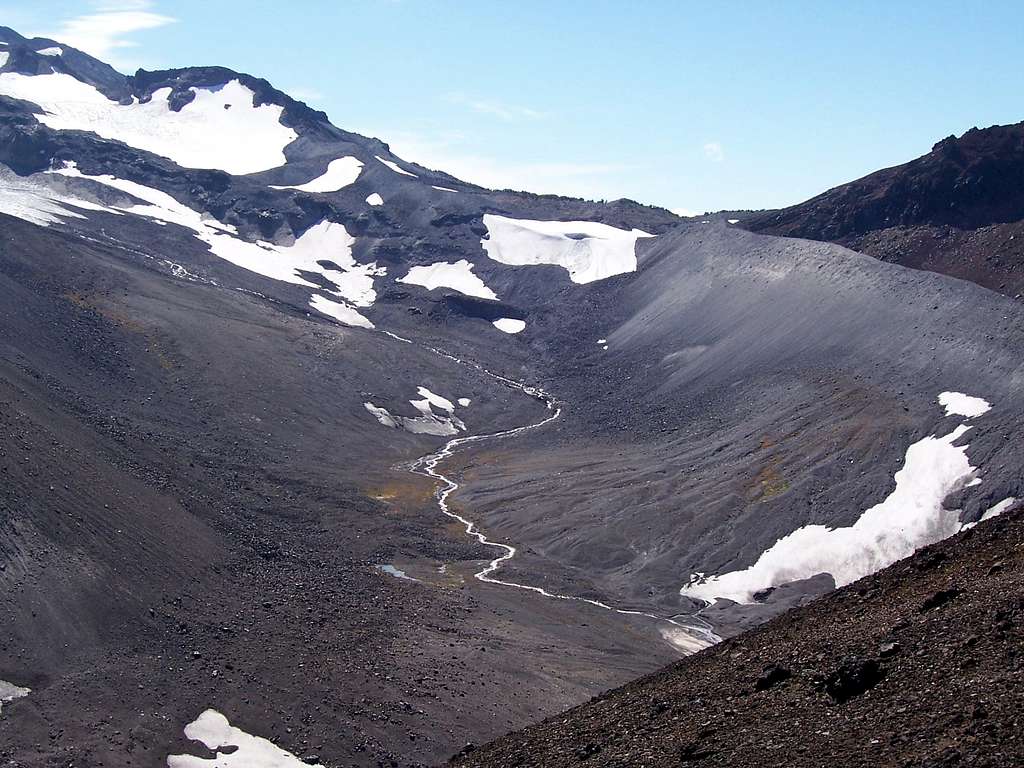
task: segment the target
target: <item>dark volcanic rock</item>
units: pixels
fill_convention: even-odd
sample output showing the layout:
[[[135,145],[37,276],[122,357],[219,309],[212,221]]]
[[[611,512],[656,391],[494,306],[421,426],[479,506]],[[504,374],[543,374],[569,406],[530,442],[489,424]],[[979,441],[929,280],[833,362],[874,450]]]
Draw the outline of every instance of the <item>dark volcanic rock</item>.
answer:
[[[755,689],[761,691],[766,690],[790,678],[792,674],[790,670],[777,664],[771,664],[765,668],[755,682]]]
[[[758,232],[837,242],[884,260],[964,278],[1011,296],[1024,289],[1024,128],[1024,123],[980,129],[974,128],[958,138],[951,136],[937,143],[929,153],[906,164],[882,170],[830,190],[803,203],[782,210],[747,215],[741,225]]]
[[[881,679],[883,674],[878,660],[870,658],[860,658],[855,656],[844,659],[837,669],[828,675],[824,681],[824,689],[832,699],[841,703],[860,695],[878,683]]]

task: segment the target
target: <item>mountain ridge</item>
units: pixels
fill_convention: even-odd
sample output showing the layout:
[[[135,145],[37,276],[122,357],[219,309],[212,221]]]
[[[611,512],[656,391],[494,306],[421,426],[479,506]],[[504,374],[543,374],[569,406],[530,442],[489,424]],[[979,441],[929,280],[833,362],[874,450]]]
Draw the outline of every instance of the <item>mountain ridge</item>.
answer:
[[[1012,297],[1024,289],[1024,251],[1020,239],[1024,228],[1024,123],[979,128],[972,128],[959,137],[951,136],[937,142],[929,153],[903,164],[880,170],[829,190],[809,200],[786,209],[742,216],[742,225],[758,232],[836,242],[891,262],[940,272],[973,281]]]

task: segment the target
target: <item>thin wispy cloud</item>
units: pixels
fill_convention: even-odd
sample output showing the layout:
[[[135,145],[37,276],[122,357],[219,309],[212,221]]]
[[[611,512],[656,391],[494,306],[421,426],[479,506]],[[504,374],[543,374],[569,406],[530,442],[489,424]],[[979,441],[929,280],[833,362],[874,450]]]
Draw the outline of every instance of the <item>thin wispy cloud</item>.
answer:
[[[39,35],[60,41],[120,68],[130,67],[135,62],[129,52],[140,44],[130,36],[137,32],[159,28],[175,22],[175,18],[157,12],[150,0],[103,0],[91,3],[91,12],[60,21],[55,29],[49,30]]]
[[[310,104],[316,104],[324,100],[325,94],[319,90],[308,87],[298,86],[285,89],[286,93],[294,99]]]
[[[680,217],[689,218],[702,215],[702,213],[696,210],[687,208],[671,208],[670,212]]]
[[[474,112],[495,117],[508,122],[540,119],[544,117],[544,113],[529,107],[509,103],[499,100],[473,97],[460,92],[452,92],[444,95],[444,101],[464,107]]]
[[[713,162],[723,162],[725,155],[722,145],[718,142],[709,142],[704,144],[703,149],[705,157]]]
[[[540,193],[560,194],[593,199],[610,199],[621,197],[618,175],[631,170],[632,166],[624,164],[576,161],[552,162],[515,162],[484,155],[469,148],[472,143],[471,138],[462,132],[414,132],[397,130],[383,132],[394,152],[399,156],[427,167],[445,171],[465,181],[496,189],[512,189]]]

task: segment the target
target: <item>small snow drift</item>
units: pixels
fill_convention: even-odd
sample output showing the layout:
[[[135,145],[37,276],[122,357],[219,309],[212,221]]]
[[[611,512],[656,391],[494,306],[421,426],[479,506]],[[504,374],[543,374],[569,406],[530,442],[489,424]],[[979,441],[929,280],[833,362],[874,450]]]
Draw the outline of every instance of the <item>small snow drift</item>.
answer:
[[[20,687],[4,680],[0,680],[0,712],[3,705],[16,699],[26,697],[31,691],[28,687]]]
[[[419,416],[414,417],[394,416],[386,409],[369,402],[364,402],[364,408],[374,416],[381,425],[391,428],[401,428],[411,433],[444,436],[454,435],[466,429],[464,422],[453,414],[455,406],[450,400],[434,393],[425,387],[421,386],[416,389],[422,400],[410,400],[409,403],[419,412]],[[435,414],[432,407],[436,407],[448,415]]]
[[[63,49],[58,46],[53,46],[38,50],[36,53],[43,56],[54,57],[58,57],[63,55]]]
[[[167,759],[168,768],[311,768],[325,768],[320,764],[306,763],[291,753],[278,747],[266,739],[248,734],[237,727],[233,727],[225,716],[216,710],[208,709],[184,729],[185,736],[194,741],[198,741],[217,754],[211,760],[190,755],[170,755]],[[229,746],[231,751],[220,751]]]
[[[375,155],[374,158],[396,173],[414,178],[418,178],[417,175],[403,169],[395,163]]]
[[[944,392],[939,395],[939,402],[945,409],[945,415],[958,415],[970,418],[982,415],[991,409],[991,404],[981,398],[973,397],[957,392]]]
[[[2,73],[0,77],[0,94],[36,104],[44,110],[36,119],[54,130],[82,130],[163,156],[186,168],[217,169],[237,175],[254,173],[283,165],[287,161],[282,150],[298,137],[296,132],[280,123],[283,107],[270,104],[254,107],[254,92],[236,80],[211,88],[191,88],[195,98],[177,112],[171,110],[168,100],[172,92],[170,88],[159,88],[146,103],[135,100],[125,106],[111,100],[91,86],[63,72],[31,76],[17,73]]]
[[[333,301],[315,293],[311,298],[309,304],[313,309],[334,319],[344,325],[371,329],[375,328],[374,324],[352,307],[344,303]]]
[[[399,278],[397,282],[422,286],[430,290],[443,287],[450,288],[466,295],[487,299],[496,300],[498,296],[473,271],[473,264],[464,259],[453,263],[439,262],[424,266],[412,266],[405,277]]]
[[[3,169],[0,173],[0,212],[40,226],[49,226],[67,219],[85,219],[85,215],[72,209],[77,207],[80,211],[97,210],[107,210],[104,206],[57,192],[47,187],[19,177]]]
[[[524,330],[526,326],[525,321],[519,319],[509,318],[500,318],[492,322],[495,328],[507,334],[516,334]]]
[[[425,399],[433,406],[449,412],[453,412],[455,407],[452,401],[434,393],[424,386],[419,386],[417,389],[418,394]]]
[[[382,197],[379,193],[371,193],[365,200],[365,202],[372,206],[378,206],[383,205],[384,201]]]
[[[488,237],[480,241],[491,260],[514,266],[539,265],[546,264],[560,266],[567,270],[573,283],[582,284],[604,279],[616,275],[636,271],[635,243],[638,239],[654,236],[637,229],[627,231],[601,223],[582,221],[546,221],[520,220],[486,213],[482,220],[488,231]]]
[[[1007,497],[986,510],[977,521],[973,522],[965,523],[961,526],[961,530],[967,530],[974,527],[979,523],[999,516],[1005,511],[1014,505],[1017,500],[1015,497]]]
[[[962,423],[945,437],[929,436],[913,444],[907,449],[903,467],[895,474],[896,488],[885,500],[868,510],[849,528],[832,528],[822,525],[807,525],[778,540],[747,569],[704,578],[698,575],[679,591],[682,595],[711,602],[721,597],[740,603],[752,603],[754,592],[824,573],[832,575],[838,588],[894,563],[922,547],[948,537],[961,530],[958,511],[945,510],[941,504],[949,493],[964,486],[973,479],[976,468],[969,464],[966,445],[953,445],[972,427]],[[989,408],[978,407],[979,398],[966,398],[975,403],[963,409],[979,415]],[[938,399],[945,405],[949,400],[944,392]],[[955,397],[952,401],[962,406],[964,401]]]
[[[362,162],[354,157],[349,156],[331,160],[324,174],[308,182],[298,185],[271,185],[271,188],[280,190],[289,189],[311,193],[325,193],[336,192],[356,181],[363,167]]]

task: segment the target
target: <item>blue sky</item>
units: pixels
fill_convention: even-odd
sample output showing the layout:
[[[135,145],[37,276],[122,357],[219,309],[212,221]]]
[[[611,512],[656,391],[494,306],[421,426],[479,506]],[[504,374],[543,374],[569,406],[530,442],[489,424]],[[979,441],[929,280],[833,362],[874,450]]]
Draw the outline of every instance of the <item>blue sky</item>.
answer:
[[[26,34],[47,34],[99,55],[124,71],[215,63],[261,76],[328,113],[338,126],[383,138],[402,157],[481,183],[605,199],[628,197],[677,209],[695,211],[786,206],[862,174],[921,155],[937,140],[973,127],[1024,120],[1024,2],[991,0],[984,3],[920,2],[661,2],[548,1],[296,0],[288,3],[253,0],[35,0],[32,4],[0,1],[0,21]]]

